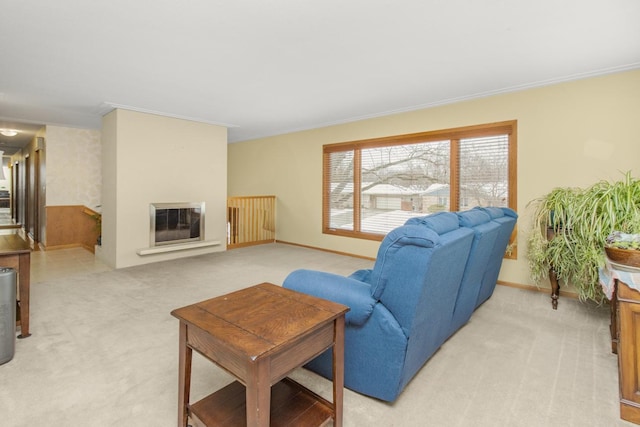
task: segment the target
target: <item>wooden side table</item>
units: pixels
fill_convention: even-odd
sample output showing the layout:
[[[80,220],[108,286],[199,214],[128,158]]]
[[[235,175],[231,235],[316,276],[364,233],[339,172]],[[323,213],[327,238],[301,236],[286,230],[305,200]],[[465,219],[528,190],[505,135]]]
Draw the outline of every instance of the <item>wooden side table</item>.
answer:
[[[271,425],[312,426],[324,425],[332,419],[336,427],[342,426],[344,366],[344,315],[349,310],[346,306],[266,283],[174,310],[170,313],[180,320],[179,339],[179,402],[178,427],[186,427],[189,417],[196,426],[254,426],[265,427]],[[192,353],[193,349],[236,377],[236,381],[193,404],[189,404]],[[286,376],[294,369],[303,365],[333,346],[333,402],[327,401]]]

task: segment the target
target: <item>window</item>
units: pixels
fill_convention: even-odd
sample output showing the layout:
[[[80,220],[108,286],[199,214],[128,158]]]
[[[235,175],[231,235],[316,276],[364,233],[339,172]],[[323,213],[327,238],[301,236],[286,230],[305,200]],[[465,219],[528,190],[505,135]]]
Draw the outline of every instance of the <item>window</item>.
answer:
[[[407,219],[439,211],[454,211],[471,209],[476,206],[502,206],[516,208],[516,120],[446,130],[327,145],[323,147],[323,233],[378,240],[394,228],[404,224]]]

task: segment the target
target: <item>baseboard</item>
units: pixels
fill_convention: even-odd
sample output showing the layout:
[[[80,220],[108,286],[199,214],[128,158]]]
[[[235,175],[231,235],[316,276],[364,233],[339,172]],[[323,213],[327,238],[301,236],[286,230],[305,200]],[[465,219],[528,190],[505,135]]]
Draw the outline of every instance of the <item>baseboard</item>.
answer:
[[[364,259],[368,260],[375,261],[376,257],[368,257],[349,253],[332,250],[317,247],[290,242],[278,240],[274,242],[284,244],[301,247],[311,249],[332,253],[340,255],[353,257],[355,258]]]
[[[43,250],[48,251],[64,249],[67,249],[81,247],[88,249],[83,245],[79,243],[76,243],[72,244],[59,245],[49,246],[43,246]]]
[[[499,285],[515,288],[527,290],[551,294],[551,288],[543,288],[533,285],[529,285],[509,282],[498,280],[497,283]],[[559,293],[561,297],[565,297],[569,298],[578,299],[579,298],[577,293],[566,291],[561,290]]]
[[[5,225],[0,225],[0,230],[13,229],[19,229],[23,226],[20,224],[3,224]]]
[[[291,242],[276,240],[276,243],[284,244],[322,251],[336,254],[374,261],[376,258],[357,255],[349,253],[332,250],[306,245]],[[499,285],[544,293],[551,293],[551,288],[543,288],[533,285],[509,282],[498,280],[497,283]],[[569,298],[578,299],[577,293],[560,290],[560,296]]]

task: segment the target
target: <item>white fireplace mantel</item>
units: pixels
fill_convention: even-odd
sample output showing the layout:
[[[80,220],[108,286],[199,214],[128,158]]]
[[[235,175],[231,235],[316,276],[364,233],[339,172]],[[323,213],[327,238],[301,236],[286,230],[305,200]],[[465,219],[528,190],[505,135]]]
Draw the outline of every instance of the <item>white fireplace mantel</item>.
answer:
[[[156,254],[192,249],[215,246],[218,246],[222,243],[219,241],[196,241],[198,242],[193,242],[177,244],[171,244],[139,249],[135,252],[140,256],[144,256]]]

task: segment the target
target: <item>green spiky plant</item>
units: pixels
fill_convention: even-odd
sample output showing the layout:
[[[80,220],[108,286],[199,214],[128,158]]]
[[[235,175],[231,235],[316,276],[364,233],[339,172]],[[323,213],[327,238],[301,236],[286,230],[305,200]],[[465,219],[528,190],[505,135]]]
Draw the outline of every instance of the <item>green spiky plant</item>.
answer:
[[[559,280],[565,284],[572,283],[576,289],[581,300],[591,300],[601,303],[604,296],[599,282],[598,271],[604,264],[605,257],[604,248],[607,236],[614,231],[620,231],[626,233],[640,233],[640,180],[633,178],[628,171],[622,180],[614,182],[601,181],[585,189],[577,188],[556,188],[546,195],[529,203],[534,208],[533,221],[533,228],[528,239],[528,259],[531,278],[537,283],[548,277],[550,268],[554,269]]]

